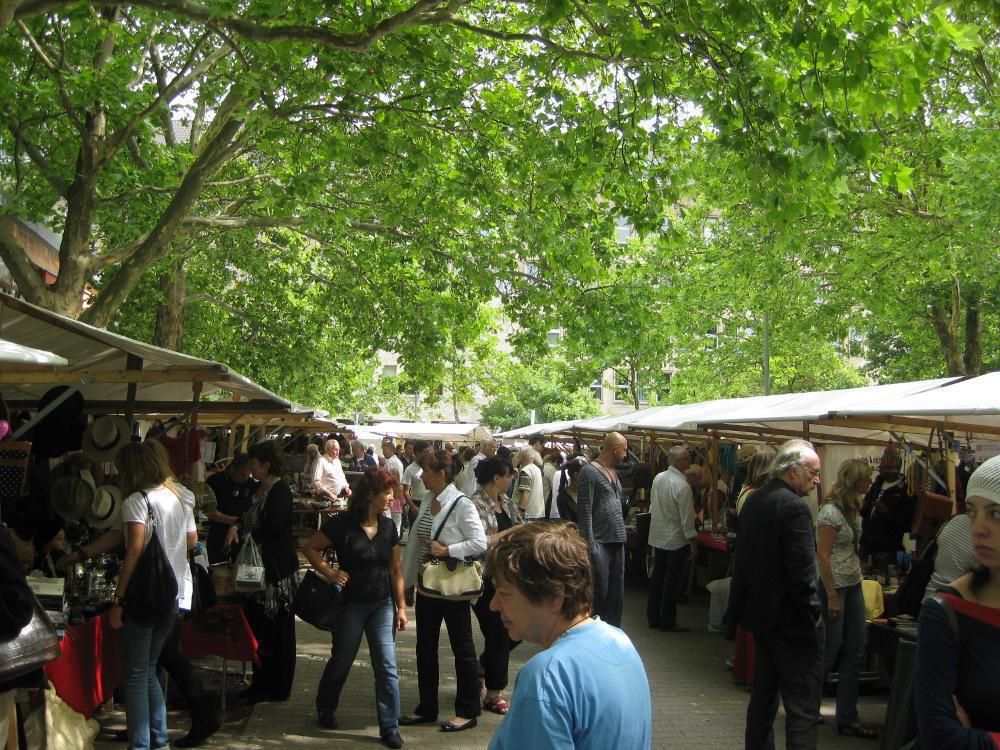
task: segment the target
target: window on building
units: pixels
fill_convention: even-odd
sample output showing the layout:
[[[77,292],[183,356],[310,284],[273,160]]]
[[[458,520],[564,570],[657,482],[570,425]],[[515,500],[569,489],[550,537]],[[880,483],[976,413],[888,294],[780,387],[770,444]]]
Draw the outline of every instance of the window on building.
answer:
[[[382,376],[387,378],[397,376],[398,372],[398,365],[384,365],[382,369]]]
[[[590,384],[590,389],[591,393],[596,400],[601,401],[603,400],[603,385],[602,381],[599,377]]]
[[[548,346],[557,346],[562,339],[562,333],[560,329],[555,329],[548,331]]]

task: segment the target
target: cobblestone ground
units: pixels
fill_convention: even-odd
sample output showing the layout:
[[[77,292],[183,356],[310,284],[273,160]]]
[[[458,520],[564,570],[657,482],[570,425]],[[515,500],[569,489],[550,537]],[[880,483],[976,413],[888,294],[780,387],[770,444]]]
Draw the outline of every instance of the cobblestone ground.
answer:
[[[664,633],[647,629],[644,616],[645,584],[627,590],[624,626],[642,656],[648,673],[653,703],[653,750],[725,750],[742,747],[747,688],[733,684],[724,666],[733,646],[719,634],[707,632],[707,594],[697,591],[691,603],[680,607],[679,620],[693,628],[691,633]],[[375,716],[374,687],[367,646],[363,643],[344,691],[338,715],[340,730],[322,730],[315,721],[314,696],[329,650],[327,635],[299,622],[298,629],[299,654],[293,695],[288,702],[259,704],[251,710],[229,710],[223,728],[205,747],[256,750],[380,747]],[[439,732],[435,724],[403,729],[407,748],[446,750],[485,748],[501,717],[484,712],[476,729],[449,735]],[[417,702],[414,625],[399,636],[399,658],[403,712],[411,712]],[[822,711],[827,720],[819,729],[820,750],[876,749],[877,741],[837,736],[833,720],[833,698],[824,698]],[[446,634],[441,635],[441,693],[442,721],[455,685]],[[861,720],[877,728],[886,710],[884,693],[860,698]],[[96,746],[101,750],[125,747],[109,740],[109,730],[124,725],[120,711],[101,717],[105,730]],[[515,672],[538,648],[525,644],[516,649],[511,660],[511,690]],[[188,726],[186,712],[171,711],[170,722],[172,737],[182,737]],[[218,660],[204,660],[207,682],[218,684],[221,674]],[[783,747],[783,713],[779,711],[776,727],[776,746]],[[230,674],[230,696],[239,688],[239,665]]]

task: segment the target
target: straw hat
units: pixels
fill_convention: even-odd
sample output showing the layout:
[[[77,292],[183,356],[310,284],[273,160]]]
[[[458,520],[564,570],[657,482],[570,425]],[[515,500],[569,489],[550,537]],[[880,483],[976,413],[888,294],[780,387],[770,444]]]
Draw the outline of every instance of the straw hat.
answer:
[[[736,451],[736,458],[737,462],[741,462],[748,461],[753,455],[757,449],[757,445],[743,445]]]
[[[122,500],[121,490],[116,485],[103,485],[95,488],[95,498],[87,512],[85,518],[88,525],[96,529],[106,529],[111,527],[119,517]]]
[[[93,422],[87,429],[82,440],[82,449],[85,456],[95,463],[103,463],[112,461],[120,448],[129,443],[131,439],[131,430],[127,421],[120,417],[114,416],[104,416]]]
[[[81,520],[92,506],[96,496],[96,488],[94,480],[89,470],[81,470],[70,475],[55,480],[51,490],[51,498],[53,509],[66,519]]]

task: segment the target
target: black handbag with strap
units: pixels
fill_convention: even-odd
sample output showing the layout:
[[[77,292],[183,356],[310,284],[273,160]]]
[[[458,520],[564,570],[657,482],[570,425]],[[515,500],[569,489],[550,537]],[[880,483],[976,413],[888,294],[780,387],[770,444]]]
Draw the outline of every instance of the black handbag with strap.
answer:
[[[341,587],[329,582],[314,571],[308,571],[299,585],[293,604],[293,612],[301,619],[319,629],[336,633],[342,620],[345,603]]]
[[[163,546],[156,531],[157,521],[146,492],[141,492],[146,503],[150,521],[147,528],[149,540],[141,554],[127,586],[124,599],[124,613],[127,619],[141,625],[149,626],[160,622],[176,608],[178,589],[177,579]]]

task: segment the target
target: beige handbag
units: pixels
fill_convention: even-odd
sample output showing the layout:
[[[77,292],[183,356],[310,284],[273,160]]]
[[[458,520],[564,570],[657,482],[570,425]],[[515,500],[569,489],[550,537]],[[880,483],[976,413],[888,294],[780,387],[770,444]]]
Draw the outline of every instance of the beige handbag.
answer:
[[[477,599],[482,594],[483,584],[483,566],[479,560],[465,560],[450,557],[442,559],[434,558],[421,565],[417,581],[417,591],[424,596],[455,601],[468,601]],[[432,540],[436,541],[454,508],[462,498],[454,500]]]

